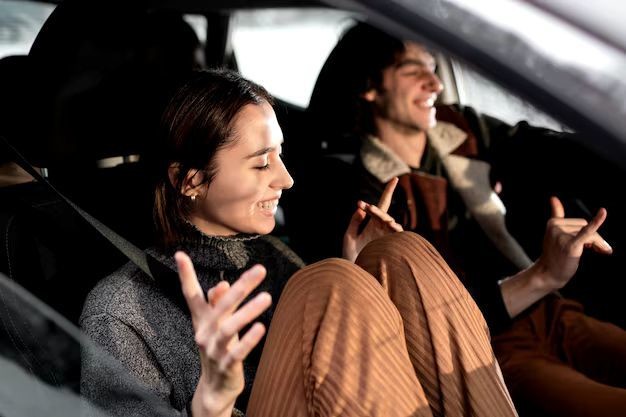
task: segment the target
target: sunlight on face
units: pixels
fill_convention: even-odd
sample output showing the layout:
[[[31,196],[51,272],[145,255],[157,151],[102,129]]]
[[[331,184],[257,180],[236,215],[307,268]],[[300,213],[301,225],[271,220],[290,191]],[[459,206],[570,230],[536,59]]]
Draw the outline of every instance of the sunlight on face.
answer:
[[[395,65],[390,66],[383,71],[383,78],[382,89],[377,93],[376,104],[379,121],[389,123],[404,130],[425,131],[432,127],[436,124],[434,104],[438,95],[442,90],[442,85],[435,73],[435,62],[431,54],[418,44],[408,41],[405,45],[405,50]]]
[[[259,105],[251,104],[242,107],[234,121],[234,130],[235,140],[231,145],[217,152],[215,160],[217,169],[215,177],[205,190],[190,217],[191,221],[206,234],[225,236],[241,233],[262,234],[270,233],[276,225],[274,217],[282,190],[290,188],[293,184],[293,180],[286,169],[280,157],[283,137],[274,112],[271,106],[265,102]]]

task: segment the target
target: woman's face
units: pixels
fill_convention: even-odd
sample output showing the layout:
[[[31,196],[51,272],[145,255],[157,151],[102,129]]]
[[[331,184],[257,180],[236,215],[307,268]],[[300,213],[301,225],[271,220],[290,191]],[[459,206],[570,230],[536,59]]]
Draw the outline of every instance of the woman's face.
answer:
[[[273,110],[267,102],[260,104],[249,104],[241,108],[233,123],[235,139],[233,143],[217,152],[215,157],[216,175],[210,184],[194,189],[198,194],[190,219],[202,232],[211,235],[227,236],[239,233],[262,234],[270,233],[275,226],[275,215],[282,190],[290,188],[294,183],[281,159],[282,133]]]

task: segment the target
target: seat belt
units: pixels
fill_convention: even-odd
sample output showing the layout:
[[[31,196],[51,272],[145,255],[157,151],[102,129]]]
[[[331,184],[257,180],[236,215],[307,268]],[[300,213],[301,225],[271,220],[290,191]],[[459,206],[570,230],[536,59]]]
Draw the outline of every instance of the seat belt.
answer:
[[[177,273],[153,256],[140,249],[81,208],[59,191],[30,164],[17,149],[12,146],[4,136],[0,135],[0,140],[13,157],[15,162],[38,181],[43,184],[70,207],[77,214],[140,269],[152,279],[168,298],[177,305],[185,312],[189,311],[180,287]]]

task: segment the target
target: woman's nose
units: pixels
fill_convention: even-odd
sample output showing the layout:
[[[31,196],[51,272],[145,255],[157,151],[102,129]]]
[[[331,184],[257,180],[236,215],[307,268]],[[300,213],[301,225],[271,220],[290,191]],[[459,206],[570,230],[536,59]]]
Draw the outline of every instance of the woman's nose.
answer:
[[[273,186],[280,189],[288,189],[292,187],[294,183],[294,181],[287,169],[282,160],[278,163],[280,164]]]

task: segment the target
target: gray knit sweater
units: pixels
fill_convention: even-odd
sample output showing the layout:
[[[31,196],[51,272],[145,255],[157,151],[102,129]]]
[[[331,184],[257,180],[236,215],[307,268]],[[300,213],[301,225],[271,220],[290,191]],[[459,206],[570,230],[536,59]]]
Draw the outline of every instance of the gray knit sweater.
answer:
[[[81,327],[90,337],[124,365],[140,384],[164,401],[171,415],[185,415],[197,385],[200,370],[199,355],[194,339],[190,317],[158,288],[152,280],[134,265],[129,263],[113,274],[100,281],[90,293],[85,303],[80,321]],[[251,236],[241,235],[230,238],[209,237],[194,229],[192,233],[193,237],[178,247],[191,255],[201,285],[205,291],[223,279],[233,283],[244,270],[258,263],[263,264],[269,273],[259,289],[269,291],[276,303],[287,280],[303,263],[289,248],[277,239],[269,236]],[[154,415],[153,406],[136,399],[122,399],[114,392],[119,390],[120,380],[113,374],[103,371],[104,367],[97,358],[85,354],[80,388],[85,396],[114,415],[125,416]],[[237,408],[245,410],[262,348],[258,346],[245,361],[246,388],[237,402]],[[149,248],[149,253],[174,270],[173,250],[168,253]],[[262,315],[261,321],[268,326],[274,309]]]

